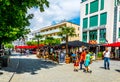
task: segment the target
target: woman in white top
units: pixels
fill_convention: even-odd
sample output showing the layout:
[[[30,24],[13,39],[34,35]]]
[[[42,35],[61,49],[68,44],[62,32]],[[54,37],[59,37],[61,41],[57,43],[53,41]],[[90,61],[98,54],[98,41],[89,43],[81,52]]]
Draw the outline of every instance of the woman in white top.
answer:
[[[103,53],[104,59],[104,68],[110,70],[110,51],[108,49],[107,47]]]

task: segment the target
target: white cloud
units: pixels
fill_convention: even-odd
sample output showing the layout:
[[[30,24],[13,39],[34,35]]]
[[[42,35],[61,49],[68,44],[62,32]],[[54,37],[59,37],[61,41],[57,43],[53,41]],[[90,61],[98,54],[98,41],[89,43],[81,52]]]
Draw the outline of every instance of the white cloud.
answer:
[[[59,22],[65,19],[65,20],[69,20],[79,16],[80,12],[80,0],[47,0],[50,2],[50,6],[49,8],[45,8],[45,12],[43,12],[41,13],[38,8],[33,8],[28,10],[28,13],[33,13],[34,15],[33,19],[30,20],[31,25],[30,26],[31,30],[34,30],[42,28],[50,25],[54,22],[58,23]]]

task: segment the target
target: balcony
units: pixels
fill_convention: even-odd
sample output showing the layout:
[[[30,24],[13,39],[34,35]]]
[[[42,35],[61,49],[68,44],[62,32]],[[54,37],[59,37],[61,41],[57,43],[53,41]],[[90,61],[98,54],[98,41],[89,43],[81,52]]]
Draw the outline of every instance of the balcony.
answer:
[[[45,35],[55,33],[60,31],[60,29],[53,29],[55,30],[50,30],[45,32],[41,32],[41,35]]]

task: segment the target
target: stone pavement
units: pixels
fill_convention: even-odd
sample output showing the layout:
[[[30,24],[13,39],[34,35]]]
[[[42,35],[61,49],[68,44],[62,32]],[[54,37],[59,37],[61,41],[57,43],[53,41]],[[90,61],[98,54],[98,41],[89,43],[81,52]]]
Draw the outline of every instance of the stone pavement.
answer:
[[[0,82],[9,82],[9,81],[16,70],[18,64],[19,54],[15,53],[14,52],[12,56],[10,56],[10,61],[8,65],[8,67],[2,67],[2,69],[0,69],[0,73],[1,72],[4,74],[0,75]]]
[[[120,82],[120,61],[111,61],[111,70],[104,70],[103,67],[103,61],[98,61],[92,63],[94,64],[91,64],[91,68],[93,72],[92,74],[88,73],[84,73],[83,71],[75,72],[73,70],[73,64],[57,64],[50,62],[46,62],[43,60],[37,59],[35,55],[32,55],[28,57],[24,56],[22,56],[20,60],[20,65],[16,73],[11,82],[34,82],[32,81],[39,82]]]
[[[44,61],[46,60],[36,58],[36,56],[34,55],[29,55],[29,57],[25,56],[20,56],[19,58],[20,62],[17,70],[11,81],[12,82],[120,82],[120,61],[111,61],[111,68],[112,69],[108,70],[103,69],[103,60],[96,61],[91,64],[91,66],[90,66],[93,72],[91,74],[89,73],[85,73],[81,70],[77,71],[79,72],[74,72],[73,69],[73,64],[67,64],[61,63],[63,64],[57,64],[50,61]],[[6,71],[7,72],[2,75],[1,74],[2,78],[4,75],[4,79],[2,81],[0,76],[0,82],[9,82],[6,80],[5,79],[11,76],[8,74],[7,73],[12,73],[10,72],[8,70],[8,72]]]

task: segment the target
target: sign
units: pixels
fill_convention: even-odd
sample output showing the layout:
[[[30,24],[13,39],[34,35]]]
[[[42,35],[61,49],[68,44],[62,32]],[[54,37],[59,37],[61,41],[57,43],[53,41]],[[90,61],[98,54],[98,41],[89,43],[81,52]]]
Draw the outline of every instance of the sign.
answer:
[[[92,44],[97,44],[97,41],[95,40],[89,40],[89,43]]]

